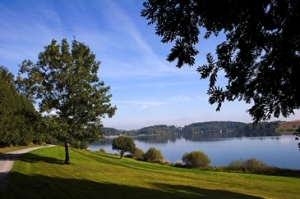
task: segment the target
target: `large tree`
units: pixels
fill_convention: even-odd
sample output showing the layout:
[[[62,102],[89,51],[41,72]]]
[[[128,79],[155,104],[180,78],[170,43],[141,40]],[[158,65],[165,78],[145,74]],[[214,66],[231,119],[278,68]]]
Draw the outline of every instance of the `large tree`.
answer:
[[[208,53],[207,58],[208,64],[201,66],[197,69],[202,79],[209,78],[210,82],[208,90],[209,103],[217,105],[217,111],[221,109],[222,102],[227,101],[242,100],[248,103],[252,103],[252,107],[248,111],[255,123],[261,120],[268,120],[273,116],[278,117],[282,115],[286,117],[294,113],[293,111],[300,108],[300,1],[290,0],[266,0],[256,1],[234,0],[148,0],[140,14],[148,20],[150,24],[155,24],[156,34],[162,37],[163,43],[173,42],[173,46],[167,60],[171,62],[177,60],[177,67],[181,67],[186,64],[190,66],[195,65],[195,57],[199,52],[196,46],[199,41],[201,29],[206,40],[213,35],[224,34],[226,39],[216,46],[215,55]],[[224,72],[228,81],[226,86],[217,86],[217,76],[220,71]]]
[[[43,113],[47,112],[55,115],[50,121],[54,122],[55,131],[59,136],[64,138],[66,155],[65,160],[66,164],[70,163],[69,156],[69,140],[88,141],[94,141],[99,139],[99,130],[102,126],[101,119],[107,115],[111,117],[115,114],[116,107],[111,106],[110,102],[112,95],[109,93],[110,87],[105,87],[103,82],[98,79],[98,71],[101,62],[95,60],[95,56],[85,44],[79,42],[74,38],[71,47],[65,38],[59,45],[56,40],[52,40],[51,44],[45,47],[44,51],[38,55],[38,60],[35,64],[29,60],[24,60],[20,68],[17,80],[19,86],[19,90],[26,94],[28,97],[38,103],[40,112]]]

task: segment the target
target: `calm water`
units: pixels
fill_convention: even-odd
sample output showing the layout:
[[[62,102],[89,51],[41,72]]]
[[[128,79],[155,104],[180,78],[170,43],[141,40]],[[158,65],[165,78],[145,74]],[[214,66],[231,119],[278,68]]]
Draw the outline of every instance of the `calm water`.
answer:
[[[134,139],[136,146],[146,152],[151,147],[155,147],[161,151],[166,161],[175,162],[181,161],[181,158],[185,152],[189,152],[199,150],[207,154],[211,161],[211,166],[224,166],[229,165],[231,161],[243,159],[255,158],[267,164],[283,168],[300,169],[300,152],[294,136],[257,137],[247,138],[246,137],[240,138],[220,138],[198,139],[191,139],[187,137],[179,136],[173,136],[160,138],[156,138],[155,136],[135,137]],[[93,151],[97,151],[101,148],[105,149],[106,152],[113,153],[117,153],[117,151],[113,151],[111,143],[112,139],[107,139],[101,143],[94,143],[90,144],[89,149]]]

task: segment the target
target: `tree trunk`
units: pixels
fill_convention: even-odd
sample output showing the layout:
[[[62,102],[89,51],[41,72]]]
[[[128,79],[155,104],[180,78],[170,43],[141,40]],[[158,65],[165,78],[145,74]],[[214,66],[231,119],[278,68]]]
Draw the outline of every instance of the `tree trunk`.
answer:
[[[120,154],[120,158],[121,160],[124,154],[124,151],[121,151]]]
[[[69,153],[69,144],[66,138],[65,143],[65,162],[63,163],[68,164],[70,164]]]

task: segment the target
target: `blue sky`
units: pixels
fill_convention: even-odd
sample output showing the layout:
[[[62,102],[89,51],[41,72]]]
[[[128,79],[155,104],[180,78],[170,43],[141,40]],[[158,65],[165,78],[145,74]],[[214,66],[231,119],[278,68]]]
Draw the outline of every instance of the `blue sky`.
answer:
[[[105,82],[105,86],[111,86],[112,104],[118,107],[114,118],[103,118],[104,127],[111,127],[129,130],[159,124],[182,126],[195,122],[214,121],[232,121],[251,122],[251,118],[246,111],[251,106],[242,102],[227,102],[223,104],[220,112],[215,111],[217,105],[210,105],[206,93],[208,85],[208,80],[200,80],[200,76],[196,71],[197,66],[207,63],[204,56],[210,52],[214,52],[215,46],[222,40],[222,36],[208,40],[200,39],[199,49],[200,53],[196,58],[196,64],[192,67],[185,66],[180,69],[175,67],[176,63],[168,63],[166,59],[172,44],[162,44],[159,37],[155,35],[154,26],[148,26],[146,20],[140,16],[143,0],[71,0],[28,0],[24,1],[18,0],[0,0],[0,64],[8,68],[10,72],[16,75],[22,61],[26,59],[36,62],[38,53],[44,51],[44,46],[49,45],[52,39],[60,41],[65,37],[70,43],[75,35],[77,40],[86,44],[101,62],[99,73],[100,80]],[[286,119],[281,117],[280,120],[290,120],[299,119],[300,111],[296,110],[295,114]],[[219,84],[224,85],[227,81],[219,76]]]

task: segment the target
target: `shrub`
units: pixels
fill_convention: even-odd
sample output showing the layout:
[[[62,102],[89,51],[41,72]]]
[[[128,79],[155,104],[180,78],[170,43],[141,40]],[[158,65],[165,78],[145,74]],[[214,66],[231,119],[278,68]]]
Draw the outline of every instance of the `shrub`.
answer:
[[[182,167],[182,165],[183,167],[182,162],[179,162],[179,161],[175,163],[174,166],[175,167]]]
[[[189,153],[185,153],[182,158],[183,163],[184,162],[186,166],[195,168],[200,167],[207,167],[211,161],[210,160],[206,154],[200,151],[193,151]]]
[[[258,173],[263,173],[267,171],[270,167],[262,162],[254,158],[250,158],[252,159],[243,160],[243,159],[236,161],[232,161],[228,167],[229,170],[240,171],[246,171]]]
[[[149,148],[147,152],[144,155],[144,160],[150,162],[163,162],[164,157],[163,156],[161,153],[161,151],[153,147]]]
[[[101,148],[98,150],[102,153],[106,153],[105,149]]]
[[[144,155],[144,152],[139,148],[135,147],[135,149],[133,153],[134,154],[132,154],[135,159],[142,160]]]

